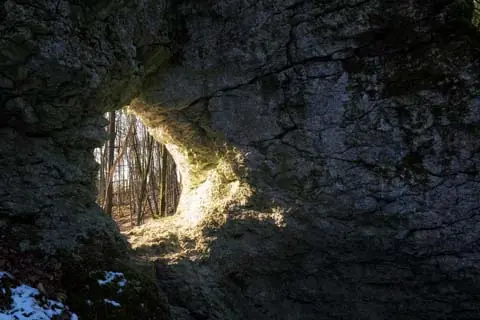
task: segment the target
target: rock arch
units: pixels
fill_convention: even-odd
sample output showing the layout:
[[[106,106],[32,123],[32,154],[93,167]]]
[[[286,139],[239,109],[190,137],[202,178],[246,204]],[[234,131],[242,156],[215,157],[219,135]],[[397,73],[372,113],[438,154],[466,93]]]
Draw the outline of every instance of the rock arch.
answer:
[[[413,1],[397,4],[380,1],[137,1],[89,2],[41,0],[29,2],[6,0],[0,8],[0,133],[1,137],[0,229],[15,238],[22,250],[72,253],[87,248],[111,249],[110,255],[121,255],[126,247],[110,221],[102,216],[94,203],[95,166],[91,150],[102,141],[102,112],[129,104],[159,139],[164,139],[189,175],[193,191],[207,181],[215,182],[207,195],[219,197],[225,210],[219,214],[220,224],[205,225],[210,256],[202,264],[184,260],[176,268],[158,262],[159,282],[168,293],[174,315],[188,319],[246,318],[265,319],[395,318],[474,319],[479,308],[478,244],[479,224],[479,57],[478,31],[472,21],[472,1]]]

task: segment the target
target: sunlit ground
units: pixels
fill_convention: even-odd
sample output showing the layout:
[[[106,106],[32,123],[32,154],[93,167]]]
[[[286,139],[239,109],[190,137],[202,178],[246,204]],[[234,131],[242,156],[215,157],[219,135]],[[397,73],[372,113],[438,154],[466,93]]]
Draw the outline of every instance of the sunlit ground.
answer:
[[[176,215],[156,219],[148,218],[141,226],[132,226],[130,222],[129,211],[120,212],[114,217],[122,232],[140,257],[151,261],[159,258],[173,260],[187,256],[191,259],[203,257],[208,249],[208,242],[213,239],[207,239],[203,232],[204,227],[219,228],[226,222],[227,212],[233,206],[244,204],[251,191],[237,180],[227,182],[213,169],[207,174],[206,180],[195,188],[183,189]]]

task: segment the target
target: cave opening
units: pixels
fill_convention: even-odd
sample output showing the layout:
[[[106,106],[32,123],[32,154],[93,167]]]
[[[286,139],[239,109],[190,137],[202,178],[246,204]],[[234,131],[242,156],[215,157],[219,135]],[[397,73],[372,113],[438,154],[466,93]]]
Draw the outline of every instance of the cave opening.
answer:
[[[202,242],[199,235],[204,228],[220,226],[227,222],[227,213],[237,207],[246,205],[254,192],[249,182],[242,152],[231,145],[211,125],[206,104],[201,102],[186,109],[175,109],[151,103],[141,96],[134,99],[126,106],[121,108],[105,110],[101,119],[102,131],[104,135],[102,147],[93,150],[98,169],[96,175],[97,203],[107,215],[112,217],[133,248],[144,257],[162,256],[176,250],[183,246],[173,245],[171,239],[177,239],[183,243]],[[165,243],[169,243],[169,250],[158,249]]]
[[[155,139],[149,132],[147,127],[126,107],[115,111],[108,112],[104,116],[108,123],[105,129],[107,138],[104,145],[94,150],[95,159],[98,164],[98,173],[96,182],[97,190],[97,204],[103,208],[104,212],[115,220],[121,231],[125,232],[134,227],[139,226],[150,220],[165,217],[172,216],[176,213],[182,189],[181,173],[172,156],[164,143]]]

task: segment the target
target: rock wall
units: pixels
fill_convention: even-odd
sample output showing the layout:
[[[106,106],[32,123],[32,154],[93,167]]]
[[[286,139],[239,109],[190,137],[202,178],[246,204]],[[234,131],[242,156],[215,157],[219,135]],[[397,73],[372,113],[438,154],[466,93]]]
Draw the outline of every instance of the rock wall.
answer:
[[[183,1],[173,8],[175,20],[173,63],[156,74],[141,97],[147,103],[161,106],[162,110],[180,109],[200,115],[211,122],[206,127],[220,133],[245,156],[249,181],[257,191],[250,203],[251,210],[230,211],[226,224],[214,231],[207,271],[201,265],[173,267],[158,263],[160,281],[172,297],[190,290],[192,298],[177,299],[177,303],[192,311],[193,318],[226,318],[284,319],[478,319],[479,301],[478,237],[479,231],[479,122],[480,118],[478,32],[472,24],[473,4],[466,1],[395,2],[389,1],[235,1],[211,2]],[[208,282],[221,283],[217,291],[200,286]],[[198,299],[207,301],[199,312]],[[229,299],[231,306],[217,303]],[[180,274],[191,282],[186,285]]]
[[[207,171],[219,172],[220,158],[232,167],[232,179],[216,180],[219,184],[240,180],[253,193],[241,203],[230,203],[222,224],[202,224],[204,235],[208,236],[209,256],[200,262],[186,259],[175,264],[157,263],[158,281],[168,295],[174,316],[179,319],[395,319],[478,319],[480,284],[479,259],[480,147],[479,38],[474,1],[332,1],[244,1],[104,1],[100,2],[45,1],[5,1],[0,10],[0,103],[0,130],[5,142],[1,147],[0,214],[2,223],[24,230],[34,229],[37,240],[24,246],[72,250],[89,239],[89,234],[106,235],[99,238],[122,247],[116,228],[95,212],[93,183],[95,168],[91,151],[102,140],[102,112],[130,103],[151,129],[179,148],[184,167],[194,174],[193,190],[203,183]]]
[[[127,273],[131,271],[125,262],[128,246],[114,222],[105,216],[95,202],[95,179],[98,167],[93,158],[93,149],[105,141],[103,112],[125,105],[136,96],[148,63],[142,63],[151,58],[150,47],[158,46],[164,35],[155,15],[163,12],[164,5],[159,0],[145,4],[123,1],[8,1],[0,1],[0,137],[0,252],[9,254],[0,256],[0,269],[7,271],[36,287],[40,283],[50,295],[66,289],[67,303],[84,319],[119,319],[140,317],[145,319],[168,318],[167,306],[151,281],[132,275],[130,284],[136,284],[127,309],[120,313],[105,306],[99,292],[92,292],[93,274],[111,270]],[[95,296],[100,303],[87,304]],[[132,300],[143,297],[143,305]]]

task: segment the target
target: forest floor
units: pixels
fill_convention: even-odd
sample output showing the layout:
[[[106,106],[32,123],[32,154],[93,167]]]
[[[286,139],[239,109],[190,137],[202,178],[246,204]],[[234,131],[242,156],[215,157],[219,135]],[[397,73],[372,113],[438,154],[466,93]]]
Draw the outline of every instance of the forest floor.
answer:
[[[129,231],[133,228],[135,227],[135,219],[131,215],[130,207],[127,205],[123,205],[125,206],[114,206],[113,209],[113,218],[116,222],[119,227],[120,231],[123,233],[125,233]],[[153,219],[149,216],[147,217],[146,218],[147,222]]]
[[[138,258],[148,261],[154,261],[158,259],[164,259],[174,261],[186,255],[195,256],[200,250],[198,240],[199,238],[198,229],[190,227],[181,216],[175,215],[154,219],[149,215],[145,217],[143,222],[140,226],[136,226],[136,220],[130,216],[130,210],[127,205],[122,207],[115,207],[113,213],[113,218],[117,223],[121,232],[127,239],[134,250]]]

